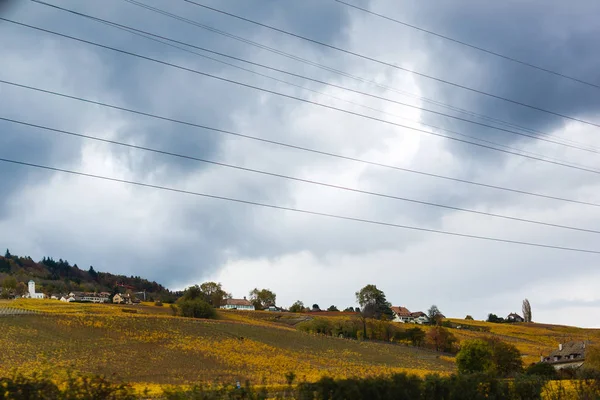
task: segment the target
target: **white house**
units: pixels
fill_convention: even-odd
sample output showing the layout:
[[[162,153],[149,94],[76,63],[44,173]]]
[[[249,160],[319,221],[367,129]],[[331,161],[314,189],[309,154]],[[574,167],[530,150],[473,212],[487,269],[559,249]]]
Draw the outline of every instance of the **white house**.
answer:
[[[225,299],[220,307],[220,308],[225,309],[248,310],[255,310],[255,308],[253,304],[244,297],[244,299]]]
[[[411,314],[412,314],[406,307],[398,306],[392,306],[391,309],[393,312],[394,316],[393,321],[395,322],[399,322],[404,323],[413,322],[414,318]]]
[[[427,315],[423,312],[419,311],[417,312],[413,312],[411,313],[411,317],[413,317],[413,321],[412,322],[419,324],[425,324],[429,323],[429,319]]]
[[[35,282],[32,280],[31,279],[28,283],[28,285],[29,297],[33,299],[42,299],[45,297],[43,293],[36,293],[35,290]]]

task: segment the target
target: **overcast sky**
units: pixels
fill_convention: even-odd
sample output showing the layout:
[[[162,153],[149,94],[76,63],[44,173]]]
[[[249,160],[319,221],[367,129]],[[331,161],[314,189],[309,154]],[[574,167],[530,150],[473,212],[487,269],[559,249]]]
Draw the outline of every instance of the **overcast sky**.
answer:
[[[1,163],[0,245],[15,254],[66,259],[80,267],[149,278],[176,290],[212,279],[239,298],[255,287],[272,289],[283,307],[299,299],[307,304],[355,306],[355,292],[368,283],[376,284],[392,303],[417,311],[436,304],[446,316],[484,318],[491,312],[501,315],[520,311],[523,298],[531,300],[534,321],[600,327],[600,255],[463,238],[276,210]],[[419,171],[593,203],[600,203],[600,175],[453,141],[252,89],[0,21],[0,79],[242,134]],[[210,160],[389,195],[592,230],[600,227],[600,208],[501,191],[297,150],[139,115],[0,83],[0,117]],[[360,194],[137,150],[0,121],[0,157],[9,159],[237,199],[417,227],[582,249],[600,250],[598,234],[530,224]],[[491,122],[454,111],[458,108],[525,127],[536,132],[510,128],[537,137],[600,149],[600,128],[487,97],[330,49],[207,10],[181,0],[139,0],[144,3],[259,44],[262,48],[117,0],[99,1],[47,0],[53,4],[311,78],[397,101],[486,123]],[[600,89],[525,67],[379,18],[329,0],[201,0],[213,6],[411,70],[587,121],[600,123]],[[452,3],[382,0],[348,0],[352,4],[577,78],[600,85],[599,3],[589,0],[567,3],[560,0],[494,3],[462,0]],[[498,131],[212,55],[225,61],[298,86],[293,86],[186,52],[47,6],[26,1],[0,8],[6,18],[71,35],[232,80],[408,126],[456,137],[441,128],[522,151],[600,171],[598,154]],[[343,75],[303,63],[298,58],[343,71]],[[295,59],[264,49],[266,45]]]

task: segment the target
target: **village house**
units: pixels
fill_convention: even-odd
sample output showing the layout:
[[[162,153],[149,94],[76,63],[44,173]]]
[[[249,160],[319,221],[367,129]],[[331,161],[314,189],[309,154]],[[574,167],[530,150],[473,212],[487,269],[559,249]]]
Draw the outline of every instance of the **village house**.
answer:
[[[408,323],[425,324],[429,323],[429,319],[427,315],[422,311],[414,312],[410,312],[406,307],[398,306],[392,306],[391,309],[393,313],[393,322]]]
[[[124,294],[118,293],[113,296],[113,303],[116,304],[131,304],[132,302],[130,297],[128,294]]]
[[[515,313],[511,313],[507,316],[506,320],[509,322],[524,322],[524,318],[519,315]]]
[[[412,319],[413,317],[413,321],[412,322],[419,324],[425,324],[429,323],[429,319],[427,315],[423,312],[421,311],[417,311],[419,312],[412,312],[411,315]]]
[[[69,301],[83,302],[100,303],[105,303],[109,302],[109,298],[110,294],[106,292],[97,293],[93,292],[70,292],[67,299]]]
[[[223,309],[244,310],[255,310],[255,306],[249,301],[248,301],[245,296],[243,299],[225,299],[219,308]]]
[[[391,309],[393,313],[393,321],[395,322],[399,322],[404,323],[413,322],[414,318],[411,314],[412,314],[406,307],[398,306],[392,306]]]
[[[557,370],[568,368],[576,369],[581,367],[585,361],[585,356],[586,346],[590,342],[580,341],[575,341],[563,344],[559,344],[557,350],[555,350],[545,357],[541,355],[541,362],[550,364]]]

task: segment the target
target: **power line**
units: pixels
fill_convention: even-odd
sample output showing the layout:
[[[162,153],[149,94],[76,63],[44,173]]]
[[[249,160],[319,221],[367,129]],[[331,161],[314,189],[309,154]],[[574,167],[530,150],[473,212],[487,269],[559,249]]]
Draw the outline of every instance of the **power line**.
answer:
[[[0,158],[0,162],[3,162],[35,168],[48,170],[102,180],[123,183],[138,186],[185,194],[238,203],[305,214],[321,216],[336,219],[345,220],[389,227],[434,233],[467,238],[536,247],[594,254],[600,254],[600,251],[559,246],[515,240],[476,235],[411,226],[392,223],[326,213],[276,205],[209,194],[179,189],[163,186],[127,180],[53,167],[37,164],[3,158]]]
[[[1,83],[21,88],[70,99],[130,113],[182,125],[216,132],[279,146],[345,160],[383,168],[396,170],[441,179],[520,194],[577,204],[600,207],[599,203],[588,202],[543,194],[488,184],[421,171],[391,165],[338,154],[334,153],[267,139],[239,133],[222,129],[162,116],[155,114],[132,109],[70,95],[54,91],[47,90],[4,80],[0,80]],[[600,171],[588,170],[600,175]]]
[[[386,114],[419,123],[424,126],[445,131],[498,146],[507,147],[496,143],[421,122],[390,113],[368,106],[334,96],[283,80],[249,69],[230,63],[178,46],[153,38],[157,38],[201,50],[206,52],[274,71],[347,91],[407,107],[416,109],[480,126],[497,130],[503,132],[530,138],[593,153],[600,154],[600,150],[596,149],[591,146],[583,147],[552,139],[548,139],[490,125],[417,106],[335,84],[315,79],[244,59],[208,49],[188,43],[103,19],[83,13],[61,7],[38,0],[30,0],[36,3],[50,7],[108,25],[165,45],[226,65],[277,81],[286,84],[352,104]],[[568,140],[566,141],[585,146],[587,145]],[[548,134],[539,132],[542,136],[552,137]]]
[[[521,222],[589,233],[600,234],[600,231],[551,223],[516,217],[468,209],[436,203],[397,196],[352,188],[346,186],[331,184],[310,179],[301,178],[245,167],[230,164],[162,150],[122,142],[73,132],[32,123],[26,122],[0,116],[0,120],[44,130],[76,137],[93,140],[129,148],[185,159],[258,174],[299,182],[351,192],[372,196],[407,202],[434,207],[504,219]]]
[[[493,98],[546,113],[593,126],[600,127],[600,124],[594,123],[542,108],[501,96],[480,90],[422,73],[371,57],[319,41],[256,21],[228,12],[189,0],[182,0],[188,3],[219,13],[235,18],[278,32],[307,41],[347,54],[386,66],[414,74],[419,76],[452,86]],[[126,1],[133,2],[131,0]]]
[[[360,82],[366,83],[429,103],[461,113],[497,123],[501,125],[508,126],[543,135],[548,135],[540,131],[522,126],[495,118],[479,114],[473,111],[467,110],[408,92],[371,80],[353,75],[343,71],[315,62],[309,60],[265,45],[209,26],[145,4],[132,0],[123,0],[125,1],[148,10],[195,26],[200,28],[244,43],[294,60],[327,71],[341,75]],[[573,142],[568,139],[560,138],[567,142]]]
[[[444,138],[451,140],[484,148],[531,159],[580,170],[595,173],[599,173],[599,171],[585,167],[547,159],[535,156],[519,153],[461,139],[450,136],[396,123],[382,119],[324,104],[260,87],[221,77],[200,71],[135,53],[64,34],[4,18],[0,17],[1,20],[21,26],[77,41],[142,59],[207,77],[244,87],[299,101],[328,109],[374,121],[431,135]]]
[[[475,45],[466,42],[462,40],[457,39],[426,29],[404,22],[356,5],[340,0],[333,0],[339,3],[355,9],[360,10],[365,12],[416,30],[441,38],[470,48],[504,59],[535,69],[557,76],[596,88],[600,88],[600,85],[595,84],[590,82],[555,71],[509,56]]]

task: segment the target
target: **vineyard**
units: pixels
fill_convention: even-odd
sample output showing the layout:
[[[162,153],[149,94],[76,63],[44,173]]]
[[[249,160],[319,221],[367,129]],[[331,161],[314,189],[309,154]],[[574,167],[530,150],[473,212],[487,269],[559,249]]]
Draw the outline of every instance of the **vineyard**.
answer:
[[[68,373],[101,374],[120,381],[133,383],[137,388],[157,390],[168,385],[187,385],[205,382],[229,384],[247,381],[270,387],[286,385],[286,372],[294,371],[297,382],[313,382],[323,377],[340,378],[383,376],[404,372],[421,376],[431,373],[446,375],[456,371],[453,358],[433,351],[396,343],[352,340],[300,332],[295,326],[315,316],[307,314],[219,311],[217,320],[196,320],[173,316],[168,306],[160,307],[149,304],[131,306],[73,303],[38,300],[19,300],[0,304],[0,309],[12,311],[0,314],[0,349],[0,375],[8,376],[17,372],[28,374],[37,373],[59,377]],[[590,339],[600,341],[600,331],[539,324],[492,324],[474,321],[450,320],[459,328],[450,329],[459,340],[491,334],[516,345],[523,354],[526,364],[539,359],[540,352],[547,352],[564,340]],[[339,317],[328,315],[321,318],[354,318],[341,313]]]

